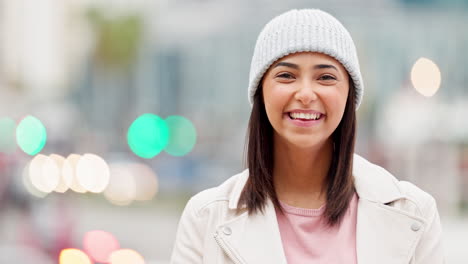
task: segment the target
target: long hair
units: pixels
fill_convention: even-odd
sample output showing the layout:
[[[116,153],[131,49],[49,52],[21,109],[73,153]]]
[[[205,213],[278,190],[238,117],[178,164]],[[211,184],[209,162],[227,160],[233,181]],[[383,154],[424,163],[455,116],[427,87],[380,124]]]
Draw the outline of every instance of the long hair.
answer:
[[[263,212],[268,198],[271,199],[276,209],[283,213],[274,188],[273,172],[274,152],[273,129],[267,116],[263,99],[262,83],[260,80],[260,84],[254,96],[253,104],[248,126],[246,142],[247,157],[246,161],[249,171],[249,177],[242,191],[238,204],[238,208],[245,204],[249,214],[253,214],[257,212]],[[355,191],[354,184],[354,179],[352,174],[356,127],[355,98],[355,88],[351,78],[349,78],[349,90],[344,113],[341,121],[336,129],[331,136],[334,143],[334,149],[331,164],[325,181],[326,197],[326,207],[324,212],[324,216],[328,225],[333,226],[340,223],[348,208],[351,199]]]

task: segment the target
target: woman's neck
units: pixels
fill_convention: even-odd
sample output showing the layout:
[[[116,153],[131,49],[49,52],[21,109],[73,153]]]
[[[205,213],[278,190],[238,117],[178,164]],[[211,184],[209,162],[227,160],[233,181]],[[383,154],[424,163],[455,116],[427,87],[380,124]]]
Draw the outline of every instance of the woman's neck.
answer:
[[[292,206],[307,208],[319,208],[326,200],[325,186],[327,174],[330,167],[332,157],[333,147],[331,140],[328,141],[321,145],[311,149],[306,149],[286,144],[276,139],[274,151],[274,163],[273,174],[276,192],[278,199]]]

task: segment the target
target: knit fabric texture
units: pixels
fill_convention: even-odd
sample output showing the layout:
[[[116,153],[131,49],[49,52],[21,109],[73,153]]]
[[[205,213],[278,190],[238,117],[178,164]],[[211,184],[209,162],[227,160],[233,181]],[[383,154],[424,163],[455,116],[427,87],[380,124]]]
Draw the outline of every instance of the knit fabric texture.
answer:
[[[355,86],[356,96],[355,104],[357,110],[362,100],[364,89],[359,63],[355,46],[350,34],[346,29],[335,17],[324,11],[317,9],[293,9],[277,16],[265,25],[258,37],[251,63],[248,91],[248,98],[251,105],[253,105],[253,98],[260,81],[265,73],[272,64],[279,59],[289,54],[306,51],[323,53],[332,57],[341,63],[348,72]]]

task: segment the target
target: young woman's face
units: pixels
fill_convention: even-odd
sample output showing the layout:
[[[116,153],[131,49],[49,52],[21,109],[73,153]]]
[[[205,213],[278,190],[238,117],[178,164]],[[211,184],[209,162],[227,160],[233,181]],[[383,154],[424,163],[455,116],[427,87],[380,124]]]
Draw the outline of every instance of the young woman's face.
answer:
[[[343,115],[349,90],[348,75],[341,63],[329,56],[321,53],[309,52],[301,52],[288,55],[273,63],[265,74],[262,82],[264,102],[268,118],[275,131],[275,137],[301,148],[309,148],[325,142],[339,125]],[[302,112],[307,114],[299,114]]]

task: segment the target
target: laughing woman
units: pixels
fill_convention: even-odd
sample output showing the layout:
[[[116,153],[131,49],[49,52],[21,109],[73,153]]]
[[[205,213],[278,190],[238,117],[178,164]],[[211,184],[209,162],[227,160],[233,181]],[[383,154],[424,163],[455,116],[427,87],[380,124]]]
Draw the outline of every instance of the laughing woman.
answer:
[[[247,169],[231,177],[220,186],[200,192],[189,200],[181,217],[171,260],[173,264],[209,263],[266,264],[338,263],[381,264],[435,264],[444,263],[439,216],[434,198],[411,183],[398,180],[387,171],[354,153],[356,129],[356,112],[362,100],[364,88],[355,46],[349,33],[338,20],[326,12],[314,9],[288,11],[274,18],[264,27],[257,40],[251,64],[248,94],[252,107],[248,130]]]

